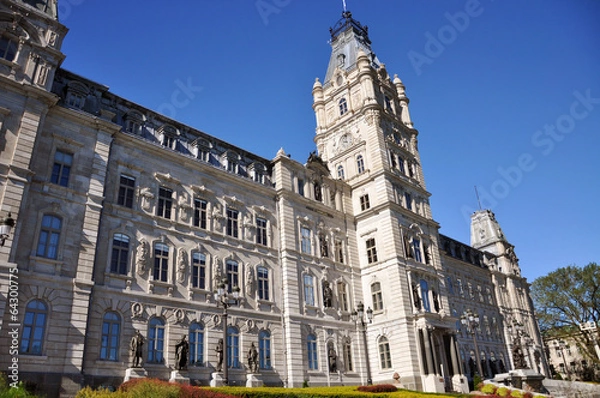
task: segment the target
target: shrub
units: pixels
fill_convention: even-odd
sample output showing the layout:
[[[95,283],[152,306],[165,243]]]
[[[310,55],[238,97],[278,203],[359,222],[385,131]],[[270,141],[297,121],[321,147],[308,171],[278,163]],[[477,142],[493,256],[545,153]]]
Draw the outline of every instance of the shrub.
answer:
[[[511,392],[510,396],[514,398],[523,398],[523,392],[522,392],[518,390],[515,390]]]
[[[500,397],[507,397],[510,395],[511,391],[511,390],[505,387],[500,387],[496,390],[496,394]]]
[[[498,387],[492,384],[484,384],[480,389],[480,390],[482,393],[491,394],[495,394],[498,388]]]
[[[363,392],[379,393],[390,392],[395,392],[397,391],[397,387],[393,385],[389,384],[380,384],[376,385],[364,386],[359,386],[356,390]]]

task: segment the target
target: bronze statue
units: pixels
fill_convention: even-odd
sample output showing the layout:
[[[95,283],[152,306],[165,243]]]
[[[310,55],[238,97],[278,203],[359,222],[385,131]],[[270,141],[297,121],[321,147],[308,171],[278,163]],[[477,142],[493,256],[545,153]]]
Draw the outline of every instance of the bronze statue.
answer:
[[[248,362],[248,367],[251,373],[258,373],[258,352],[254,344],[253,342],[248,352],[247,360]]]
[[[329,373],[333,373],[337,372],[337,355],[335,350],[332,346],[331,348],[330,346],[328,354],[329,364]]]
[[[219,340],[215,349],[217,357],[217,364],[216,369],[217,373],[222,371],[223,363],[223,339],[219,339]]]
[[[133,360],[132,367],[142,367],[143,361],[143,355],[142,351],[143,345],[145,341],[144,337],[141,334],[139,330],[137,330],[132,338],[130,346],[134,356]]]
[[[187,365],[189,348],[189,344],[186,339],[186,335],[183,335],[180,341],[176,344],[175,348],[176,358],[176,369],[178,370],[187,369]]]

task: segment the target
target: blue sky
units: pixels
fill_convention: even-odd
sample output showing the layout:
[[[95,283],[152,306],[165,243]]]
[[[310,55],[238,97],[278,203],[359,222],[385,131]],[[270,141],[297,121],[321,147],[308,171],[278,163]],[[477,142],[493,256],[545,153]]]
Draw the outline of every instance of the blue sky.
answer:
[[[434,219],[441,224],[441,233],[466,243],[470,242],[468,214],[479,207],[474,189],[477,185],[482,206],[493,210],[519,258],[523,274],[531,281],[559,267],[600,261],[600,177],[600,2],[594,0],[460,1],[347,0],[347,7],[363,25],[368,25],[373,49],[392,75],[397,73],[406,86],[412,119],[419,132],[419,146]],[[314,78],[324,78],[329,58],[329,29],[341,17],[342,0],[249,0],[149,1],[141,2],[109,0],[59,0],[60,19],[70,30],[62,47],[67,57],[62,67],[110,87],[114,93],[271,160],[281,146],[295,159],[304,162],[314,147],[315,120],[311,93]]]

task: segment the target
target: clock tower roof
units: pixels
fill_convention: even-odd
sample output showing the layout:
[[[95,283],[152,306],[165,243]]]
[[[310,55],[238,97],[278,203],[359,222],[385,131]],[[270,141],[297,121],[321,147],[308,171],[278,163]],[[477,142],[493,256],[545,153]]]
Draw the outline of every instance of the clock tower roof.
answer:
[[[349,70],[356,67],[357,60],[361,50],[368,56],[373,66],[378,68],[380,63],[376,56],[371,49],[371,43],[368,33],[368,27],[353,18],[351,11],[344,11],[340,20],[330,29],[332,52],[329,64],[323,84],[327,84],[332,78],[336,69]]]

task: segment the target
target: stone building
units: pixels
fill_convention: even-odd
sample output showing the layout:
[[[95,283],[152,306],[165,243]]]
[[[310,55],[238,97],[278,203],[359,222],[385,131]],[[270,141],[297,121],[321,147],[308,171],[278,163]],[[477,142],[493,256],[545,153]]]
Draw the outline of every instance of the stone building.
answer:
[[[428,391],[466,391],[475,373],[487,377],[515,368],[514,348],[524,348],[526,365],[545,373],[541,344],[526,281],[521,275],[516,255],[491,211],[479,210],[472,215],[471,246],[441,235],[432,214],[404,84],[373,54],[367,29],[346,11],[330,31],[332,52],[323,82],[316,80],[312,88],[316,118],[316,150],[303,165],[281,151],[268,160],[113,94],[108,87],[59,68],[65,56],[60,48],[68,29],[58,21],[56,1],[0,0],[0,217],[17,221],[0,248],[0,362],[3,371],[18,363],[18,377],[52,396],[71,394],[83,385],[118,386],[132,362],[131,340],[137,330],[144,336],[143,367],[150,377],[169,379],[175,367],[175,344],[186,334],[190,345],[186,376],[197,385],[208,385],[217,366],[216,345],[224,334],[223,307],[213,294],[226,279],[229,291],[238,290],[242,299],[228,308],[226,339],[229,384],[245,384],[248,368],[245,355],[253,343],[259,350],[259,373],[264,384],[284,386],[398,383],[409,389]],[[356,308],[368,308],[357,321]]]

